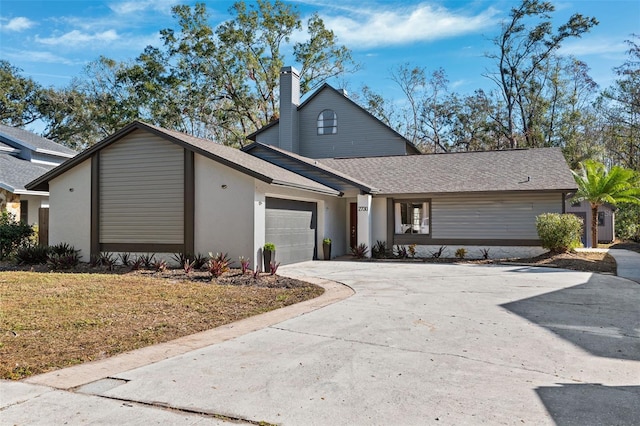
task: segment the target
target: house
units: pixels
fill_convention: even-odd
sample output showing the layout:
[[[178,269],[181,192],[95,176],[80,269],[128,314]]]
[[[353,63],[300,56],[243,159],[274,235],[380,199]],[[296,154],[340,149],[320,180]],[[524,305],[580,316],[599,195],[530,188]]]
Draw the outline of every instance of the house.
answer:
[[[102,251],[119,252],[195,253],[226,252],[233,259],[243,255],[259,265],[262,247],[266,241],[276,244],[276,261],[288,263],[316,259],[324,237],[332,238],[332,255],[348,254],[349,248],[363,243],[370,248],[379,240],[391,245],[417,244],[418,253],[425,255],[438,246],[466,247],[472,256],[480,256],[480,249],[490,249],[492,257],[504,254],[528,255],[542,252],[535,228],[535,216],[545,212],[563,212],[566,194],[578,189],[559,148],[485,152],[421,155],[411,143],[375,118],[342,93],[325,84],[300,104],[298,74],[294,68],[284,67],[281,73],[281,118],[248,137],[255,142],[239,150],[137,121],[28,184],[29,190],[50,191],[50,241],[72,243],[86,259]]]
[[[26,189],[24,185],[75,155],[75,151],[28,131],[21,129],[0,124],[0,211],[7,211],[15,215],[19,219],[32,225],[39,225],[39,215],[46,215],[49,193],[45,191],[35,191]]]
[[[579,217],[583,220],[583,226],[581,238],[582,244],[586,247],[593,247],[591,233],[592,213],[589,201],[575,202],[571,200],[573,194],[569,194],[566,201],[566,212],[573,214]],[[615,207],[606,203],[599,206],[597,218],[598,226],[597,237],[598,235],[598,243],[608,244],[615,240]]]

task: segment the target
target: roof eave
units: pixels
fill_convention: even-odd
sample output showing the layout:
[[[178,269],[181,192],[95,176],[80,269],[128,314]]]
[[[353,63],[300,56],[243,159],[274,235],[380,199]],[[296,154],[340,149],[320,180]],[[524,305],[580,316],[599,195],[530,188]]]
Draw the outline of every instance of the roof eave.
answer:
[[[436,192],[432,191],[420,192],[399,192],[401,191],[387,192],[381,191],[372,195],[382,197],[396,197],[400,196],[404,197],[417,196],[423,196],[460,195],[483,195],[501,193],[548,193],[565,194],[577,190],[577,188],[571,188],[559,189],[553,188],[555,189],[524,189],[520,190],[510,189],[502,189],[475,191],[446,191]]]
[[[300,184],[296,184],[289,182],[277,180],[273,180],[271,183],[272,185],[285,187],[289,188],[298,189],[318,193],[335,196],[341,196],[342,192],[329,187],[325,187],[326,189],[314,187],[309,186]]]
[[[303,161],[296,157],[287,154],[279,150],[274,149],[272,146],[258,142],[255,142],[248,146],[241,149],[246,152],[253,150],[254,148],[261,147],[269,150],[279,155],[283,155],[299,164],[312,167],[321,172],[348,183],[362,191],[373,194],[378,191],[376,188],[370,187],[354,181],[325,169],[319,167],[311,163]],[[289,170],[293,173],[297,173],[295,172]],[[306,177],[309,179],[314,180],[313,179]]]

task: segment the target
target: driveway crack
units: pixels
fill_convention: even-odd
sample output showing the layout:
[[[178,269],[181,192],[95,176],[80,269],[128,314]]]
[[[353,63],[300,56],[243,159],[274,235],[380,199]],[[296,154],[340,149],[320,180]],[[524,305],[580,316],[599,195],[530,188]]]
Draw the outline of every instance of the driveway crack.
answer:
[[[273,326],[271,328],[286,332],[294,333],[298,334],[331,339],[333,340],[366,345],[397,350],[405,352],[425,354],[425,355],[442,356],[455,357],[492,366],[512,368],[524,371],[533,372],[553,377],[557,379],[560,378],[574,382],[577,380],[572,377],[567,377],[557,374],[548,372],[533,368],[528,368],[521,365],[507,364],[498,363],[454,353],[438,352],[434,352],[388,345],[372,342],[363,341],[354,339],[349,339],[313,333],[299,331]]]

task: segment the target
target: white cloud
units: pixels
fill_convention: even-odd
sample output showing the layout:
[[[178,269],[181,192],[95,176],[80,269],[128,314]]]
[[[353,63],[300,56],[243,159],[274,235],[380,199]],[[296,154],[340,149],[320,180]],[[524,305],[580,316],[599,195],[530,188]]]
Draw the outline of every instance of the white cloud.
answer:
[[[9,21],[6,23],[0,21],[0,29],[4,31],[9,31],[20,32],[32,28],[35,24],[35,22],[30,20],[25,17],[17,17],[8,20],[4,19],[1,21]]]
[[[64,64],[65,65],[79,65],[85,63],[77,60],[73,60],[45,51],[23,50],[14,50],[5,52],[5,57],[11,60],[34,63]]]
[[[92,34],[82,32],[78,30],[73,30],[57,37],[49,37],[41,38],[36,35],[36,42],[47,45],[56,46],[61,45],[69,47],[75,47],[95,43],[112,43],[120,38],[115,30],[109,30]]]
[[[449,10],[443,7],[425,3],[404,7],[379,5],[374,8],[364,7],[357,9],[343,9],[340,16],[334,16],[322,14],[326,27],[332,29],[338,37],[340,42],[353,48],[366,48],[409,44],[422,41],[431,41],[465,34],[474,33],[496,24],[499,11],[491,7],[476,15],[468,15]]]
[[[587,39],[583,39],[567,42],[559,49],[558,53],[562,55],[582,56],[593,55],[606,55],[615,54],[613,55],[623,54],[628,50],[628,46],[619,39],[608,39],[600,38],[598,39],[591,38]]]
[[[118,15],[126,15],[151,10],[168,14],[171,12],[171,7],[178,4],[178,0],[133,0],[129,1],[115,2],[109,4],[109,8]]]

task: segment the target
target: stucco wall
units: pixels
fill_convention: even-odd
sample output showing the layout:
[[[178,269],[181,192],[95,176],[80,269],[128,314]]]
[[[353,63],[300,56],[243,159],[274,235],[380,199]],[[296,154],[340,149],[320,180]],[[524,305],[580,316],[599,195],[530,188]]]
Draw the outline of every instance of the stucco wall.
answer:
[[[387,241],[387,198],[372,198],[372,231],[371,229],[372,236],[372,246],[378,241]]]
[[[21,195],[20,199],[28,201],[28,221],[30,225],[37,225],[39,220],[39,207],[49,207],[49,199],[48,197],[33,195]]]
[[[91,216],[91,160],[89,159],[50,181],[49,186],[50,192],[49,203],[50,207],[49,216],[49,244],[67,243],[79,249],[83,261],[89,261],[90,255],[90,242],[91,230],[90,226]]]
[[[345,200],[341,198],[304,191],[270,185],[263,182],[256,181],[256,194],[264,194],[268,197],[283,198],[304,201],[314,202],[318,203],[317,214],[317,237],[316,242],[319,258],[322,258],[322,240],[327,237],[332,239],[332,257],[338,256],[347,253],[347,242],[345,232],[346,227],[345,216]],[[264,227],[261,234],[264,237]]]
[[[204,254],[220,252],[227,253],[232,260],[238,264],[238,257],[242,256],[254,259],[253,248],[254,216],[253,202],[255,198],[253,178],[200,155],[196,154],[194,158],[195,188],[194,230],[195,228],[194,244],[195,252]]]

